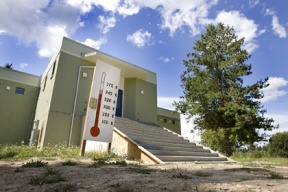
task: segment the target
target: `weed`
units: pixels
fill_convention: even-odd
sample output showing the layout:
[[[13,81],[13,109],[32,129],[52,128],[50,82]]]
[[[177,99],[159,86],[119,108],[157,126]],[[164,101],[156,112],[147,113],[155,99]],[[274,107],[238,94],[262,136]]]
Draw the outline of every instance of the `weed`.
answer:
[[[116,160],[116,161],[111,163],[111,164],[120,166],[124,167],[128,165],[126,161],[121,159],[120,159]]]
[[[177,173],[174,173],[172,177],[175,178],[186,179],[190,179],[193,178],[189,176],[181,173],[181,172]]]
[[[89,164],[89,167],[94,168],[96,168],[104,166],[108,164],[105,160],[96,160],[98,161],[94,161],[90,166]]]
[[[212,176],[212,173],[207,173],[198,171],[198,172],[195,173],[196,176],[201,177],[208,177]]]
[[[120,158],[116,158],[116,161],[111,161],[114,160],[109,157],[105,156],[101,158],[93,158],[94,161],[89,167],[97,168],[102,166],[109,165],[127,166],[128,165],[126,161],[125,160]]]
[[[34,176],[30,179],[29,184],[33,185],[37,185],[48,184],[64,181],[66,180],[62,177],[62,173],[58,170],[54,170],[50,168],[47,168],[45,172],[45,173],[40,176]]]
[[[23,162],[22,168],[23,167],[45,167],[48,163],[49,162],[44,162],[41,160],[33,161],[33,160],[30,162],[28,162],[24,164]]]
[[[144,168],[137,168],[134,170],[138,173],[143,174],[149,174],[153,171],[155,170]]]
[[[277,173],[272,172],[271,171],[270,176],[269,178],[272,179],[285,179],[287,178],[283,178],[285,177]]]
[[[140,192],[139,191],[127,186],[123,187],[120,187],[115,189],[115,192],[138,192],[136,191]]]
[[[66,166],[73,166],[77,165],[77,163],[70,160],[66,161],[61,163],[63,164],[61,165]]]

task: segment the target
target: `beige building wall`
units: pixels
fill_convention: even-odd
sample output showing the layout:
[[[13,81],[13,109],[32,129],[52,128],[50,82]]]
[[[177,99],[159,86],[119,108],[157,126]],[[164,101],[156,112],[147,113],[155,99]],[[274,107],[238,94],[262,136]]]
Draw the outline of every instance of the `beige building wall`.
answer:
[[[33,116],[36,103],[39,86],[40,77],[9,69],[4,68],[0,66],[0,144],[18,144],[22,142],[22,141],[27,144],[29,140],[31,127],[32,127]]]

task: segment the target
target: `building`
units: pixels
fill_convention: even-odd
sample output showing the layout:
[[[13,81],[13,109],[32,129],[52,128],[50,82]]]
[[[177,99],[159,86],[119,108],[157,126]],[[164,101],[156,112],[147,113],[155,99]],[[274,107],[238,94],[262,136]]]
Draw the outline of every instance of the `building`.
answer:
[[[6,143],[13,144],[23,142],[28,143],[32,126],[32,125],[39,87],[40,77],[32,75],[6,68],[0,67],[0,144]]]
[[[54,144],[65,143],[79,146],[81,141],[86,112],[89,101],[89,96],[95,68],[100,61],[117,68],[121,70],[117,100],[116,116],[138,121],[159,124],[180,134],[180,115],[172,115],[171,111],[157,108],[157,81],[155,73],[119,59],[95,49],[64,37],[61,44],[56,53],[52,58],[46,70],[41,78],[31,75],[7,69],[1,68],[0,79],[0,101],[1,105],[0,110],[0,128],[1,130],[0,143],[18,143],[23,140],[27,142],[29,137],[31,143],[37,144],[40,148],[49,144]],[[13,139],[7,139],[6,135],[13,135]],[[14,122],[6,120],[6,118],[13,119]],[[7,90],[8,83],[11,90]],[[21,135],[17,132],[21,129]],[[164,122],[165,118],[169,121]],[[13,130],[12,134],[9,130]]]

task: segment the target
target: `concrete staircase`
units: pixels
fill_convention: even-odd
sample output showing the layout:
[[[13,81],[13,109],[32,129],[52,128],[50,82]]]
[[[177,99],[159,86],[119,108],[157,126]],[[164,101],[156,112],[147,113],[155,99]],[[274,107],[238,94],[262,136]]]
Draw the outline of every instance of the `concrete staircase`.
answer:
[[[115,127],[124,134],[126,135],[136,143],[141,146],[159,159],[163,162],[199,162],[197,161],[206,162],[219,162],[229,161],[226,157],[218,155],[218,153],[212,152],[208,149],[204,149],[202,146],[185,139],[181,136],[157,125],[152,123],[148,123],[130,120],[129,119],[116,117],[115,122]]]

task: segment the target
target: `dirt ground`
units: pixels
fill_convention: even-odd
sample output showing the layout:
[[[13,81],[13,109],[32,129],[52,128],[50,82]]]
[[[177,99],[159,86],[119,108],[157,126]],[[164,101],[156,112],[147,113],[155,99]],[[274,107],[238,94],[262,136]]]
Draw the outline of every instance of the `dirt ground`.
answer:
[[[155,192],[202,191],[231,191],[235,192],[242,191],[252,192],[265,191],[281,192],[288,191],[288,167],[260,166],[253,167],[243,166],[236,163],[232,164],[208,164],[186,163],[158,165],[130,165],[126,166],[112,165],[108,165],[95,168],[89,167],[94,161],[90,159],[75,159],[70,161],[78,163],[73,166],[63,166],[62,163],[68,160],[55,159],[53,160],[40,160],[48,163],[46,167],[34,168],[35,167],[25,168],[21,166],[27,162],[31,162],[32,159],[22,161],[0,161],[0,191],[35,191],[39,192],[44,191],[75,191],[84,192],[88,191],[111,192],[130,192],[134,191],[145,192]],[[32,179],[38,178],[44,175],[45,171],[47,172],[47,169],[57,170],[61,175],[63,181],[49,184],[31,184]]]

